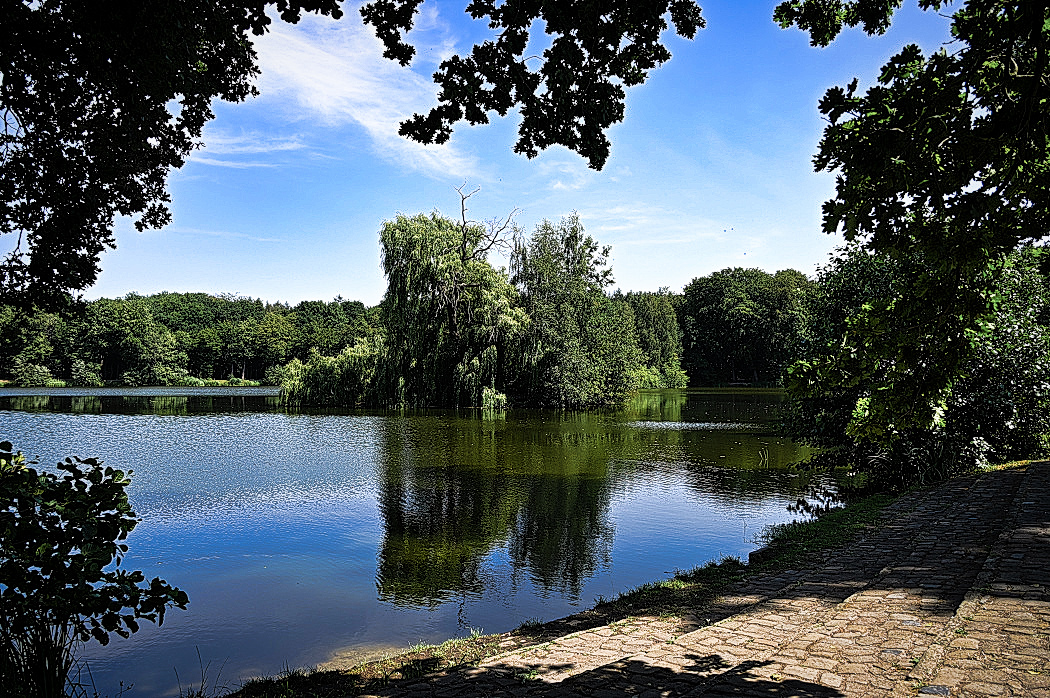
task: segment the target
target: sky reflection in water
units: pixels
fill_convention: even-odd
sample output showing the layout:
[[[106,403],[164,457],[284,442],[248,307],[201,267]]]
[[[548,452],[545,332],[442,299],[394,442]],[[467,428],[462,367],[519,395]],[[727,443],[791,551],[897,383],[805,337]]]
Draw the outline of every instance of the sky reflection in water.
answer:
[[[118,681],[135,684],[131,696],[170,695],[200,679],[198,654],[232,689],[244,678],[322,662],[342,648],[366,652],[467,634],[472,627],[499,633],[530,619],[552,619],[590,606],[595,600],[723,555],[746,555],[763,525],[789,520],[796,498],[829,485],[779,468],[802,456],[796,446],[757,427],[707,428],[701,424],[762,425],[775,416],[781,396],[774,392],[662,391],[641,394],[629,410],[596,414],[515,411],[505,419],[483,420],[474,413],[429,412],[406,414],[285,414],[266,397],[19,397],[0,397],[0,436],[46,464],[68,455],[99,456],[110,466],[135,470],[130,499],[143,521],[131,536],[127,565],[180,586],[191,596],[188,612],[172,611],[161,629],[147,625],[132,639],[86,650],[96,688],[101,694],[116,694]]]

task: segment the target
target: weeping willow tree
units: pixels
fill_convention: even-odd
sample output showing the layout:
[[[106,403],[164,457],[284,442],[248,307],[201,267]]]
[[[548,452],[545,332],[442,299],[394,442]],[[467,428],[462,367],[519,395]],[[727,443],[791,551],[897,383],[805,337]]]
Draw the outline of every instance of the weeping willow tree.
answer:
[[[484,224],[468,220],[466,204],[472,194],[461,193],[461,214],[459,222],[436,213],[398,216],[382,224],[380,245],[387,290],[380,305],[382,330],[333,358],[316,353],[305,363],[294,361],[283,368],[282,397],[290,404],[403,407],[478,407],[498,411],[506,405],[508,392],[518,404],[568,408],[583,408],[619,405],[637,388],[644,367],[632,304],[605,294],[612,279],[608,263],[609,247],[601,248],[585,231],[575,215],[555,224],[544,221],[526,241],[513,223],[513,215]],[[514,279],[487,261],[493,249],[510,256]]]
[[[359,407],[380,402],[375,392],[375,377],[384,353],[383,336],[359,339],[353,346],[346,347],[337,356],[323,356],[315,348],[306,363],[296,358],[281,369],[282,400],[293,405]]]
[[[480,406],[484,388],[497,389],[501,385],[506,342],[520,332],[528,319],[515,301],[515,292],[502,269],[495,269],[488,261],[488,253],[506,244],[505,233],[513,229],[512,217],[485,225],[466,220],[466,201],[469,195],[462,195],[462,218],[458,222],[436,214],[400,215],[384,224],[380,236],[383,269],[389,284],[382,304],[386,331],[386,354],[377,376],[379,392],[389,404],[406,405]]]

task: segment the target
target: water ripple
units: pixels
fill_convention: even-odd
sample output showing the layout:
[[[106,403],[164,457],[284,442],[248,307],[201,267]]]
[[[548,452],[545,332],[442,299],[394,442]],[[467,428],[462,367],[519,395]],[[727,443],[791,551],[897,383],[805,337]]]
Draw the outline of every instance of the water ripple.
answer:
[[[763,428],[762,425],[751,423],[721,422],[695,422],[673,421],[636,421],[627,423],[627,426],[639,429],[658,430],[687,431],[749,431]]]

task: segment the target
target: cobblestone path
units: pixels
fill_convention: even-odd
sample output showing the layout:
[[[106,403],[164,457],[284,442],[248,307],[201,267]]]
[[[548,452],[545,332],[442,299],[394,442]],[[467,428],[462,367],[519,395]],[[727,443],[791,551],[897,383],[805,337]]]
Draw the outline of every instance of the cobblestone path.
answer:
[[[889,509],[880,529],[810,568],[761,576],[683,622],[657,618],[635,618],[573,634],[488,659],[479,667],[390,686],[378,696],[592,696],[596,697],[715,696],[1023,696],[1050,697],[1050,461],[953,481],[936,489],[902,498]]]

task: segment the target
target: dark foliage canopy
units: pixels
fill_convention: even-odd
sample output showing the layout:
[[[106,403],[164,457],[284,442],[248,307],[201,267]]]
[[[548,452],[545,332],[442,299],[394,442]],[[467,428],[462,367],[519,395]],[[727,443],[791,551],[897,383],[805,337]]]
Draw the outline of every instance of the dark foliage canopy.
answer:
[[[838,353],[798,376],[802,389],[854,384],[861,377],[875,377],[865,417],[853,427],[873,437],[891,437],[904,427],[931,425],[939,404],[960,377],[980,335],[994,330],[989,323],[999,299],[997,284],[1013,251],[1046,237],[1050,217],[1050,2],[973,0],[962,3],[922,0],[918,4],[927,11],[957,8],[951,18],[952,43],[927,56],[915,45],[907,45],[884,66],[876,84],[862,93],[856,82],[829,90],[819,105],[829,122],[814,161],[817,169],[838,172],[836,197],[824,205],[824,231],[840,231],[875,254],[911,261],[917,271],[889,297],[876,299],[851,323]],[[887,29],[900,0],[795,0],[780,4],[775,17],[784,26],[795,25],[810,32],[814,45],[827,45],[844,26],[862,25],[871,34]]]
[[[589,0],[562,0],[553,3],[540,0],[472,0],[466,10],[474,19],[487,20],[495,39],[476,44],[468,56],[457,55],[443,61],[433,78],[440,88],[438,105],[425,116],[418,114],[402,123],[400,133],[422,143],[443,143],[449,139],[454,124],[464,119],[472,124],[487,124],[492,110],[503,117],[516,106],[523,117],[514,151],[532,158],[551,145],[563,145],[587,159],[591,167],[601,170],[609,155],[610,144],[604,130],[624,117],[625,88],[643,83],[651,70],[670,59],[671,54],[659,37],[666,28],[668,14],[677,34],[691,39],[706,24],[695,0],[659,0],[604,2]],[[373,26],[387,48],[384,55],[407,66],[416,51],[404,40],[422,0],[373,0],[360,10],[365,21]],[[539,55],[526,55],[535,22],[541,22],[552,43]]]
[[[249,34],[262,34],[270,22],[265,9],[273,5],[284,21],[296,22],[304,10],[340,17],[339,0],[151,0],[145,3],[128,0],[0,0],[0,119],[0,233],[7,246],[0,267],[0,296],[51,304],[57,294],[85,289],[96,280],[100,252],[114,245],[112,229],[115,216],[135,216],[138,229],[164,226],[170,219],[166,178],[170,170],[181,166],[198,141],[204,124],[213,117],[211,102],[216,98],[237,102],[256,93],[252,81],[258,70]]]

